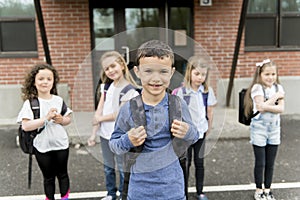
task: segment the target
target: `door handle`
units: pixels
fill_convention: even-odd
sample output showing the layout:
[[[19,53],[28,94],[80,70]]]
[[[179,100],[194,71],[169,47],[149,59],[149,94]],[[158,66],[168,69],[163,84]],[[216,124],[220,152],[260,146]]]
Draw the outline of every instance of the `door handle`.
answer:
[[[120,48],[125,49],[126,63],[128,65],[130,61],[129,48],[128,46],[123,46]]]

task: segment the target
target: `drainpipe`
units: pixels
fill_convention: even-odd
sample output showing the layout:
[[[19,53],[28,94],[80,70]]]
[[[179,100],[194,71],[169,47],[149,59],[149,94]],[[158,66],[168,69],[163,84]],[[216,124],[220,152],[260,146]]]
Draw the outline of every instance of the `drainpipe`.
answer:
[[[236,41],[234,54],[232,62],[230,77],[226,98],[226,106],[229,107],[230,105],[230,101],[232,90],[233,84],[236,68],[240,47],[241,40],[246,17],[248,4],[248,0],[243,0],[243,3],[241,11],[239,24],[237,36]]]
[[[46,62],[51,65],[52,65],[50,54],[47,38],[46,32],[44,24],[44,20],[43,18],[42,11],[40,3],[40,0],[34,0],[35,7],[36,13],[38,20],[40,32],[42,39],[44,51],[46,59]]]

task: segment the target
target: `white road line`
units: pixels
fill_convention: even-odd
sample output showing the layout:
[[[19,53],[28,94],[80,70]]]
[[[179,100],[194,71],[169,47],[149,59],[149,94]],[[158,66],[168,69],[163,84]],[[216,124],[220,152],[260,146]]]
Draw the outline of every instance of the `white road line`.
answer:
[[[205,191],[203,192],[213,192],[236,191],[255,190],[255,185],[253,182],[252,184],[236,185],[229,185],[211,186],[204,186],[203,190]],[[285,189],[300,188],[300,182],[292,182],[288,183],[272,183],[272,189]],[[194,187],[190,187],[189,190],[189,192],[196,192],[196,188]]]
[[[210,186],[204,186],[204,192],[221,192],[236,191],[255,190],[255,184],[245,184],[243,185],[230,185]],[[96,198],[103,197],[108,193],[105,191],[97,191],[95,192],[86,192],[74,193],[70,193],[69,199],[77,199],[92,198]],[[43,195],[26,195],[22,196],[12,196],[0,197],[0,200],[40,200],[45,198],[45,196]],[[288,183],[272,183],[272,188],[275,189],[285,189],[300,188],[300,182],[290,182]],[[191,193],[197,192],[195,187],[189,187],[188,191]],[[59,194],[55,194],[55,198],[59,199],[60,198]]]

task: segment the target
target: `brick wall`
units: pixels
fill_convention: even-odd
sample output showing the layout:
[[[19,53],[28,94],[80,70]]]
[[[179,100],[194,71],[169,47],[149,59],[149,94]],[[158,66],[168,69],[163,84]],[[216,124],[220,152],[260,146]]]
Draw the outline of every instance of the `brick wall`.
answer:
[[[90,52],[91,47],[89,9],[89,0],[42,0],[41,3],[51,57],[53,66],[58,69],[62,83],[67,83],[70,88],[71,106],[74,111],[94,111],[93,95],[92,68],[89,60],[85,61]],[[242,0],[214,0],[212,6],[208,7],[200,7],[198,0],[194,0],[195,5],[194,10],[194,33],[195,40],[203,46],[216,64],[221,74],[222,78],[228,78],[230,73],[240,15]],[[251,77],[254,71],[255,63],[267,58],[274,60],[279,67],[279,76],[300,76],[300,70],[299,66],[300,60],[300,51],[291,51],[285,52],[281,51],[271,52],[244,52],[244,39],[242,39],[238,62],[236,72],[236,78]],[[22,84],[24,79],[25,72],[36,63],[45,62],[44,52],[38,26],[37,22],[38,58],[0,58],[0,84],[4,85],[15,84]]]
[[[92,111],[94,107],[93,98],[92,67],[85,64],[83,69],[82,63],[90,52],[91,46],[89,18],[89,9],[88,0],[42,0],[41,4],[48,42],[51,56],[52,64],[58,70],[60,77],[60,82],[68,84],[70,88],[71,106],[74,111]],[[38,24],[36,21],[38,46],[38,58],[0,58],[1,62],[0,69],[0,84],[6,85],[9,84],[22,84],[24,79],[25,74],[34,64],[44,62],[46,61],[45,57]],[[76,78],[80,75],[80,79]]]
[[[72,105],[72,109],[75,111],[92,111],[94,107],[93,104],[93,94],[92,71],[92,67],[87,65],[81,65],[90,52],[91,46],[89,18],[89,11],[88,0],[62,0],[58,1],[50,0],[43,0],[41,2],[44,15],[44,19],[49,45],[53,65],[59,69],[61,80],[61,82],[67,82],[71,89],[70,93]]]
[[[241,9],[243,0],[213,0],[213,5],[209,7],[201,7],[198,0],[195,0],[194,16],[195,30],[195,40],[201,44],[212,58],[216,64],[223,78],[229,78],[230,74],[236,39],[238,28]],[[269,58],[277,64],[279,71],[279,76],[300,76],[300,51],[290,51],[286,52],[282,51],[262,52],[244,52],[244,36],[241,43],[237,66],[235,77],[237,78],[248,77],[252,77],[255,69],[255,63],[261,61],[266,58]]]

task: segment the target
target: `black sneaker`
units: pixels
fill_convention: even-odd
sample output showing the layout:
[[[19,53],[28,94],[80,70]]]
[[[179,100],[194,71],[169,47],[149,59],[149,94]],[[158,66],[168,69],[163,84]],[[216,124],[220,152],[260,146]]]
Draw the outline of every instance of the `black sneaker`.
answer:
[[[276,200],[272,193],[273,192],[268,192],[270,193],[265,193],[266,199],[267,200]]]
[[[254,195],[254,199],[257,200],[267,200],[266,197],[263,192],[261,193],[255,192]]]

